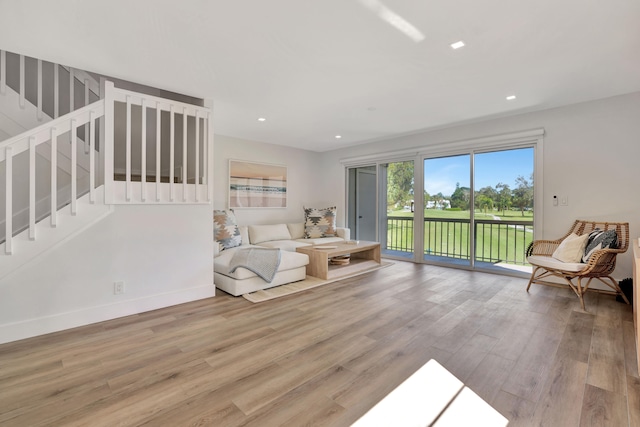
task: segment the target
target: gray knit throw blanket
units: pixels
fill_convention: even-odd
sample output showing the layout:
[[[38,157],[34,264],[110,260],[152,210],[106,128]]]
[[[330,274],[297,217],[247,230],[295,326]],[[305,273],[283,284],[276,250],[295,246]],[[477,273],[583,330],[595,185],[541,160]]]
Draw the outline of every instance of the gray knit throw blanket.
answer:
[[[233,273],[238,268],[242,267],[254,273],[270,284],[271,283],[279,267],[281,259],[281,253],[280,249],[262,248],[245,248],[236,250],[230,262],[230,273]]]

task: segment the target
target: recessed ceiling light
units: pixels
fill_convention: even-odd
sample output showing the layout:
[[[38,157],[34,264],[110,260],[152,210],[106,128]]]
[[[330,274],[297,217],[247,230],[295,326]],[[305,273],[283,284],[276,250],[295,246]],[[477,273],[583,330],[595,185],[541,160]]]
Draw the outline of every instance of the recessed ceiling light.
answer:
[[[457,49],[461,48],[465,46],[465,43],[462,41],[457,41],[457,42],[450,44],[451,48],[456,49]]]
[[[261,117],[257,119],[259,120],[258,121],[262,122],[266,121],[266,118]]]
[[[340,135],[336,135],[335,138],[338,139],[342,138],[342,136]]]
[[[510,95],[506,97],[506,100],[515,100],[516,98],[516,96],[514,95]]]

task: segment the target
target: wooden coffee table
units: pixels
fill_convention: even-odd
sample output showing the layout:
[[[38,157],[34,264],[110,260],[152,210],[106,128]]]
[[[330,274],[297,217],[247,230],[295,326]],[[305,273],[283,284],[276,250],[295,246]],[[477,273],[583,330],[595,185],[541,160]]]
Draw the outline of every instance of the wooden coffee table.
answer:
[[[320,245],[301,247],[296,248],[297,252],[303,253],[308,255],[310,261],[306,268],[307,275],[320,278],[326,280],[330,280],[355,274],[381,265],[380,246],[378,242],[359,241],[357,242],[330,243],[325,245]],[[337,256],[351,255],[349,264],[343,265],[329,265],[329,259]]]

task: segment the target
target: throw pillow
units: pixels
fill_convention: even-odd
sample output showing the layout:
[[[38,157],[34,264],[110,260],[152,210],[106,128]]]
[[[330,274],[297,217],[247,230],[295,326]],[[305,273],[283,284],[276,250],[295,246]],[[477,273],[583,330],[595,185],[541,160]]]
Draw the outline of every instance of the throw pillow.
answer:
[[[249,226],[249,235],[251,244],[257,245],[258,244],[269,241],[290,240],[291,236],[287,227],[285,224],[277,224],[273,225],[261,225]]]
[[[612,230],[603,231],[600,229],[596,229],[589,234],[589,238],[582,258],[582,262],[587,263],[595,251],[607,248],[617,248],[618,238],[616,231]]]
[[[582,235],[577,235],[572,233],[563,240],[552,255],[552,257],[566,263],[577,263],[581,262],[589,236],[588,234]]]
[[[234,211],[231,208],[229,211],[221,210],[214,210],[214,240],[218,243],[220,250],[228,249],[233,247],[240,246],[242,242]]]
[[[336,215],[337,207],[331,207],[322,209],[312,208],[304,208],[305,214],[305,238],[311,238],[334,237],[336,234]]]

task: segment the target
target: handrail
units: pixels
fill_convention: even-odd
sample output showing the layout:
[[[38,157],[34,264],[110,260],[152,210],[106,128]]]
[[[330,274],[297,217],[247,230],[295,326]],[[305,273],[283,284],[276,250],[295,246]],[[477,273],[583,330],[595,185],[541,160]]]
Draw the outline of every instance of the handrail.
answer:
[[[58,135],[70,131],[71,127],[71,120],[77,120],[78,125],[87,123],[90,119],[90,113],[93,112],[97,118],[104,116],[104,100],[99,100],[95,102],[58,118],[50,121],[25,132],[0,142],[0,161],[5,160],[4,147],[13,146],[13,157],[29,149],[29,140],[33,137],[36,146],[48,141],[51,139],[50,132],[50,128],[55,128]]]
[[[172,106],[176,112],[181,113],[185,108],[188,116],[194,116],[198,111],[202,118],[204,114],[210,113],[210,108],[202,107],[196,105],[151,95],[144,94],[120,88],[113,87],[113,96],[115,101],[126,103],[129,96],[130,105],[136,105],[141,106],[143,101],[144,100],[148,108],[155,108],[157,105],[163,111],[170,111]]]

